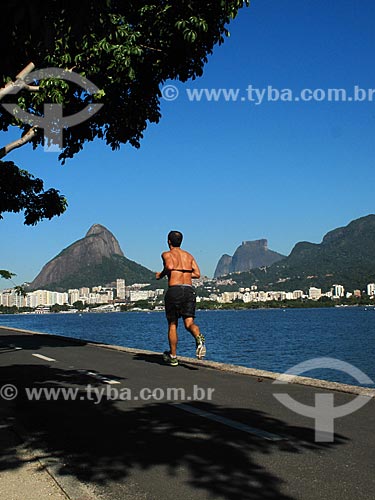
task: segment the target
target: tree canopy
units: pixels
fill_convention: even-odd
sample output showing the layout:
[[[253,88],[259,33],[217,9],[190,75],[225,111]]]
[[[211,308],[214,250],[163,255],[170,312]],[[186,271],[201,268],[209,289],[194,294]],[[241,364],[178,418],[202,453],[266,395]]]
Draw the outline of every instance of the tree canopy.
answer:
[[[127,143],[138,148],[148,123],[157,123],[160,119],[161,84],[171,79],[184,82],[202,75],[204,66],[215,45],[223,43],[229,23],[243,5],[248,5],[248,0],[158,0],[104,0],[100,1],[82,0],[75,2],[63,0],[35,0],[28,2],[21,0],[3,0],[0,22],[0,39],[2,50],[0,69],[0,98],[2,102],[15,103],[24,110],[42,117],[45,103],[63,104],[64,116],[73,115],[88,105],[98,103],[103,105],[99,112],[83,123],[64,130],[64,140],[59,160],[63,163],[81,150],[85,142],[101,139],[114,150]],[[2,202],[0,212],[25,210],[25,224],[34,224],[42,219],[61,214],[66,209],[66,200],[55,190],[44,191],[41,179],[33,179],[29,173],[7,162],[0,162],[0,171],[7,169],[7,174],[0,175],[0,191]],[[17,94],[9,94],[6,89],[17,81],[22,83],[24,75],[18,75],[30,62],[38,69],[54,67],[76,72],[91,81],[99,90],[94,94],[84,91],[73,82],[51,78],[20,86]],[[0,106],[0,131],[7,132],[12,125],[21,129],[21,139],[0,149],[0,158],[29,141],[35,148],[43,142],[43,130],[22,122]],[[8,175],[13,176],[15,184],[5,184]],[[17,200],[11,199],[14,192]]]
[[[52,188],[46,191],[43,188],[44,185],[42,180],[33,176],[25,170],[21,170],[12,162],[0,162],[0,219],[3,219],[2,213],[7,212],[16,212],[24,211],[25,221],[25,225],[33,225],[45,218],[50,219],[55,215],[59,215],[65,211],[67,203],[64,197],[57,190]]]

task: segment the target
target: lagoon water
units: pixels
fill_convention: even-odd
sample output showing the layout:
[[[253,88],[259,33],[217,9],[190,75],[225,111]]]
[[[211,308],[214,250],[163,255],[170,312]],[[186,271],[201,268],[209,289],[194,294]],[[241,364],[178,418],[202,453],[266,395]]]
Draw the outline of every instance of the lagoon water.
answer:
[[[297,364],[317,357],[330,357],[352,364],[373,380],[374,384],[363,384],[351,376],[333,369],[315,370],[304,373],[305,376],[370,387],[375,387],[375,306],[368,307],[309,309],[296,309],[208,311],[198,311],[196,320],[205,336],[207,345],[207,359],[227,363],[276,372],[283,372]],[[0,325],[56,334],[93,341],[161,352],[167,348],[166,321],[164,314],[160,312],[130,312],[124,313],[45,314],[39,315],[0,315]],[[193,357],[195,353],[195,344],[191,336],[180,325],[178,354]]]

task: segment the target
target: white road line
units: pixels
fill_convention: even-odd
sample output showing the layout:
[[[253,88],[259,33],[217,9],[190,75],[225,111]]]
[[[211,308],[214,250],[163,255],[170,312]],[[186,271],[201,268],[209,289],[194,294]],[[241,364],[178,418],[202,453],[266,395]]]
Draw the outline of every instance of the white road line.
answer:
[[[104,383],[110,384],[111,385],[118,384],[122,383],[119,381],[113,380],[106,377],[96,372],[89,371],[85,370],[77,370],[80,372],[84,373],[97,379]]]
[[[15,350],[22,350],[22,347],[19,347],[12,344],[1,344],[0,349],[3,352],[8,352],[9,349],[9,352]]]
[[[259,429],[255,428],[239,422],[202,410],[186,404],[174,404],[173,406],[185,411],[199,416],[214,421],[221,423],[227,426],[247,433],[252,434],[270,441],[281,441],[286,439],[275,434]]]
[[[32,356],[39,358],[46,361],[56,361],[55,359],[44,356],[40,354],[32,354]]]

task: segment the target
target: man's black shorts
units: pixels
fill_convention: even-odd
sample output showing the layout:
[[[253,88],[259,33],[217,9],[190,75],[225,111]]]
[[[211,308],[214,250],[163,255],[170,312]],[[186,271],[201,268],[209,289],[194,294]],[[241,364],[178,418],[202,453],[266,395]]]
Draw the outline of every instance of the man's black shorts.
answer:
[[[168,321],[177,321],[179,317],[186,318],[190,317],[195,318],[196,298],[196,292],[192,286],[180,285],[175,285],[169,287],[165,295],[164,302],[165,300],[165,310]]]

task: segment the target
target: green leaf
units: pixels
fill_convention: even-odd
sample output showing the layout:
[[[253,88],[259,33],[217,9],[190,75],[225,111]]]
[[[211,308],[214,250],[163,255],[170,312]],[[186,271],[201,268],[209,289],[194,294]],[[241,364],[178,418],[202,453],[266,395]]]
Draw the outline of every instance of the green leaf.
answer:
[[[17,275],[6,270],[0,270],[0,278],[7,279],[11,279],[11,278],[16,276]]]

